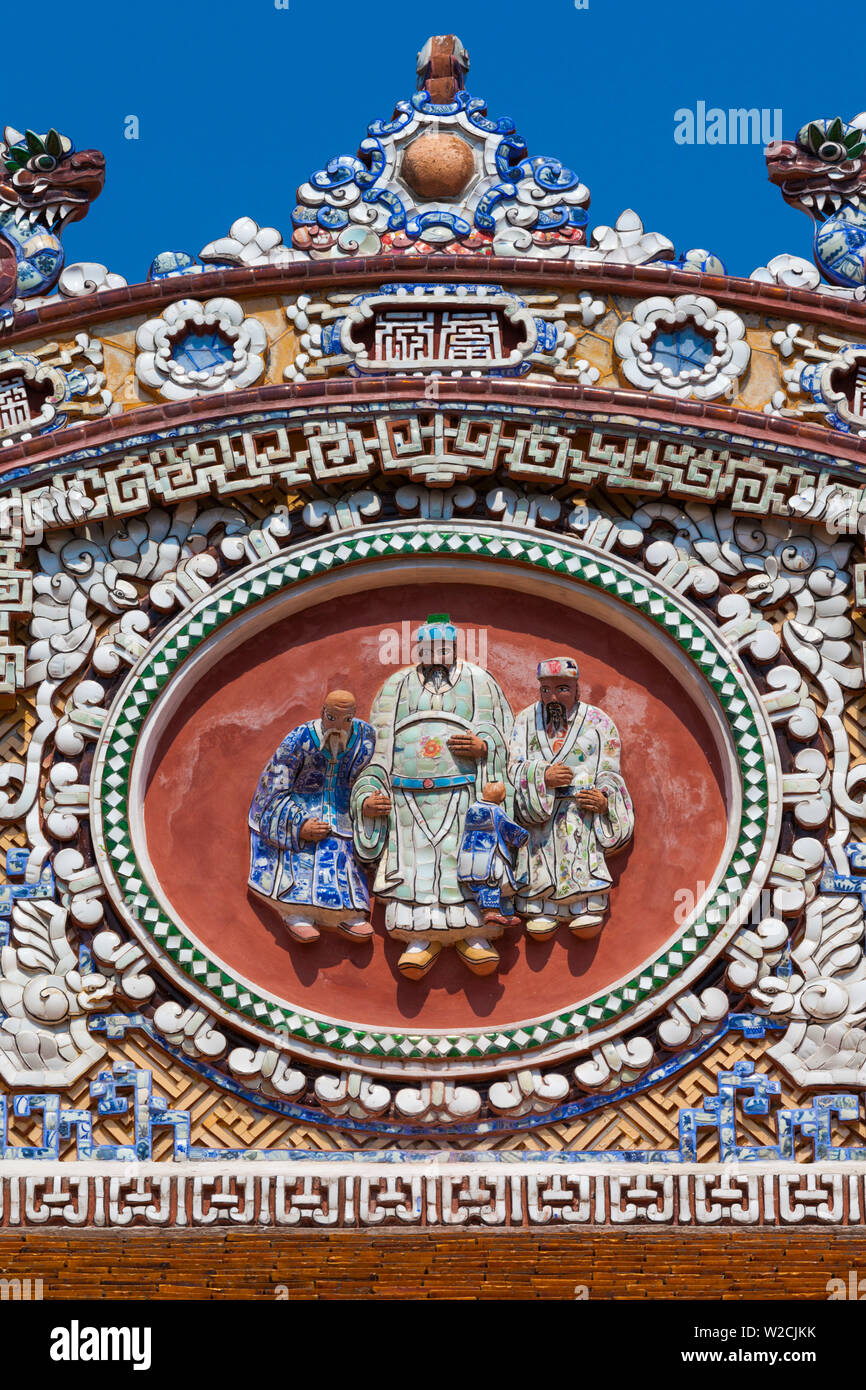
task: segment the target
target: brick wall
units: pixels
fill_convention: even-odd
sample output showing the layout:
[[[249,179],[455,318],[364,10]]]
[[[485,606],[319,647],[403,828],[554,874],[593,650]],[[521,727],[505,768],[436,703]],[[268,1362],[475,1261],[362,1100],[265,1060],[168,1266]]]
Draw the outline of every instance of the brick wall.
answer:
[[[32,1232],[0,1236],[0,1272],[4,1278],[42,1278],[44,1299],[125,1297],[130,1299],[273,1298],[278,1285],[289,1299],[389,1298],[574,1299],[576,1286],[585,1285],[593,1299],[826,1299],[829,1278],[847,1278],[849,1268],[866,1269],[866,1233],[813,1230],[757,1232],[640,1232],[594,1233],[564,1232],[541,1235],[504,1232],[420,1234],[288,1233],[257,1232],[213,1234],[193,1230],[174,1233]]]

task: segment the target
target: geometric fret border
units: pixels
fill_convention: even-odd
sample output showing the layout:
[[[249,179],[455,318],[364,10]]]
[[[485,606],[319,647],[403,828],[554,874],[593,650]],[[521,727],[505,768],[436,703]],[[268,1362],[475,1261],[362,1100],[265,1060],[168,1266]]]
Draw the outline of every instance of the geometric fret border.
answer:
[[[108,1164],[84,1173],[66,1163],[18,1173],[16,1164],[0,1176],[0,1231],[10,1236],[31,1229],[151,1230],[198,1229],[210,1231],[267,1228],[277,1231],[420,1231],[547,1228],[560,1231],[685,1228],[759,1229],[802,1226],[863,1232],[865,1166],[768,1164],[751,1169],[712,1164],[675,1170],[655,1165],[635,1171],[599,1165],[592,1170],[556,1163],[468,1163],[464,1153],[453,1153],[446,1166],[412,1165],[402,1153],[394,1164],[365,1162],[343,1156],[341,1164],[322,1164],[321,1155],[265,1168],[254,1163],[214,1163],[180,1175],[172,1163],[137,1164],[134,1172],[112,1173]],[[263,1286],[272,1288],[276,1274],[263,1270]]]
[[[735,652],[700,622],[686,602],[626,562],[604,557],[560,536],[555,541],[466,523],[394,524],[312,544],[271,558],[209,593],[164,630],[131,673],[117,697],[97,749],[91,784],[91,821],[98,862],[116,907],[153,954],[164,956],[199,990],[207,990],[238,1023],[275,1031],[283,1046],[318,1049],[392,1062],[487,1062],[573,1041],[585,1047],[591,1030],[624,1019],[644,1000],[670,986],[728,925],[739,921],[745,893],[759,888],[773,858],[781,813],[774,740],[759,727],[757,698]],[[537,1020],[489,1030],[407,1032],[345,1024],[302,1011],[265,996],[212,961],[163,910],[136,855],[131,832],[130,782],[138,738],[160,694],[188,659],[223,626],[266,599],[306,581],[363,562],[424,556],[503,561],[546,571],[603,593],[641,614],[680,648],[708,686],[726,723],[739,771],[742,800],[740,823],[717,889],[702,911],[685,922],[679,937],[630,979],[577,1006]]]

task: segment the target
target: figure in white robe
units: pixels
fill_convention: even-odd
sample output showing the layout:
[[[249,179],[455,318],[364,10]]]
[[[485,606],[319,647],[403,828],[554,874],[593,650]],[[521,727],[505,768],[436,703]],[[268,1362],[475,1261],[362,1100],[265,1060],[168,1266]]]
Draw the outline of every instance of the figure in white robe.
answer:
[[[570,657],[555,657],[539,663],[540,699],[517,714],[511,735],[508,770],[515,796],[515,818],[529,830],[529,884],[514,905],[527,916],[527,932],[537,940],[551,935],[563,920],[578,937],[591,938],[601,930],[608,907],[612,877],[605,855],[624,847],[634,832],[634,813],[631,798],[620,772],[620,738],[613,722],[602,710],[579,700],[578,666]]]
[[[476,902],[458,880],[457,861],[466,811],[481,794],[485,783],[503,781],[512,714],[502,691],[490,673],[457,657],[457,631],[446,615],[434,615],[416,632],[420,661],[389,676],[375,697],[369,718],[376,734],[375,756],[353,787],[352,807],[361,855],[369,861],[378,860],[373,890],[386,904],[386,929],[406,946],[397,966],[408,979],[419,979],[428,971],[444,945],[454,945],[463,962],[476,974],[490,974],[500,960],[491,940],[501,934],[501,925],[485,922]]]

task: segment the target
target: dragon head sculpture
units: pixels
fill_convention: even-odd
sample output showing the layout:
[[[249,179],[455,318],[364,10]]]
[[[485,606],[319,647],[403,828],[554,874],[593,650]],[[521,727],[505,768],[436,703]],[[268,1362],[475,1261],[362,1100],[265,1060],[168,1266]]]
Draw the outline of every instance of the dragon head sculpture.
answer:
[[[41,136],[29,130],[23,134],[7,126],[0,147],[0,209],[13,209],[17,222],[25,216],[33,229],[38,226],[58,236],[66,224],[83,218],[104,187],[105,161],[101,152],[94,150],[75,152],[70,140],[53,129]]]
[[[799,131],[795,142],[770,142],[765,154],[770,181],[779,187],[786,202],[820,221],[837,212],[845,199],[857,194],[859,186],[866,181],[866,174],[861,157],[866,149],[866,114],[848,124],[838,118],[810,122]]]
[[[866,282],[866,169],[863,158],[866,149],[866,116],[865,112],[848,123],[836,118],[811,121],[802,127],[794,142],[776,141],[770,143],[765,152],[769,180],[779,187],[786,202],[806,213],[815,222],[814,258],[827,279],[839,285],[858,287]]]
[[[65,260],[60,238],[65,224],[82,219],[104,186],[105,157],[97,150],[74,151],[71,141],[53,129],[42,136],[29,130],[22,134],[8,126],[0,143],[0,328],[8,325],[12,310],[1,307],[16,299],[25,300],[50,292],[59,278]]]

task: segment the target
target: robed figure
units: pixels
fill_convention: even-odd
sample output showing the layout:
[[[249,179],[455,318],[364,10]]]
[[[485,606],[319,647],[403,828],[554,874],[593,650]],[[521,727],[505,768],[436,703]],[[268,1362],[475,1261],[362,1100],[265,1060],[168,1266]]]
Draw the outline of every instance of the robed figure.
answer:
[[[350,807],[352,788],[373,757],[376,736],[370,724],[355,717],[355,702],[351,692],[335,691],[326,697],[321,717],[298,726],[283,740],[261,775],[249,813],[251,849],[250,889],[279,912],[291,937],[303,943],[317,940],[322,926],[359,941],[372,937],[369,893],[364,870],[356,858],[355,833]]]
[[[463,834],[458,852],[458,880],[481,908],[484,922],[506,927],[520,925],[520,920],[511,910],[515,890],[527,881],[518,865],[529,836],[527,831],[508,816],[503,806],[507,796],[505,783],[488,783],[483,790],[482,797],[468,808],[465,816]]]
[[[529,831],[529,885],[516,900],[517,910],[527,915],[527,932],[536,939],[551,935],[562,922],[577,936],[591,938],[601,930],[608,907],[612,876],[605,857],[628,843],[634,831],[634,808],[620,769],[621,742],[614,722],[602,710],[579,700],[578,665],[569,657],[557,657],[538,664],[539,699],[516,715],[510,742],[509,775],[514,791],[516,817]]]
[[[435,615],[415,633],[419,661],[388,676],[374,700],[370,716],[376,737],[376,755],[354,786],[352,801],[362,854],[377,865],[373,890],[386,905],[386,929],[406,946],[397,965],[406,978],[419,979],[429,970],[444,945],[452,945],[473,973],[489,974],[500,960],[492,939],[501,935],[502,925],[484,921],[481,909],[458,881],[457,860],[467,808],[481,796],[485,783],[503,781],[512,714],[501,688],[488,672],[457,657],[457,630],[446,615]]]

